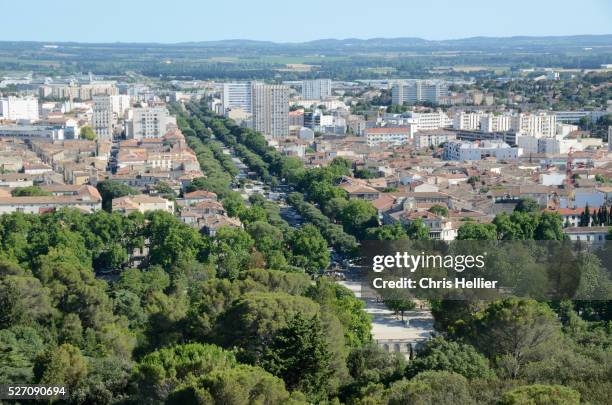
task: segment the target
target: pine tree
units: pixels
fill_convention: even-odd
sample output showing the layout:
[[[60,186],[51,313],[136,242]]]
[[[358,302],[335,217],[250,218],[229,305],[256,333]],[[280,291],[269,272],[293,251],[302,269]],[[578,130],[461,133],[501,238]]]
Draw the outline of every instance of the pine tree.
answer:
[[[317,315],[310,319],[298,314],[290,320],[285,328],[281,329],[266,350],[262,359],[261,366],[268,371],[284,380],[288,390],[299,390],[307,394],[313,402],[317,402],[326,396],[329,380],[333,373],[330,364],[330,354],[323,330],[323,326]]]

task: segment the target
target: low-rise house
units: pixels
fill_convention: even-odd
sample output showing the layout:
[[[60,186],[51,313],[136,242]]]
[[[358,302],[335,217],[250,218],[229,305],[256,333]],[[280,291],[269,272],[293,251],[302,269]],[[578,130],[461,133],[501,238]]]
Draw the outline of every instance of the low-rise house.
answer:
[[[88,185],[80,187],[77,191],[69,195],[58,195],[46,196],[0,197],[0,214],[16,212],[33,213],[41,213],[53,211],[63,208],[75,208],[88,213],[101,209],[102,198],[97,189]]]
[[[174,213],[174,202],[163,198],[141,194],[139,195],[128,196],[116,198],[112,200],[112,211],[128,214],[137,211],[143,213],[150,211],[160,210],[165,211],[170,213]]]
[[[598,244],[602,244],[606,242],[606,238],[610,233],[611,226],[599,226],[597,227],[570,227],[564,228],[563,232],[567,235],[570,240],[575,241],[580,241]]]

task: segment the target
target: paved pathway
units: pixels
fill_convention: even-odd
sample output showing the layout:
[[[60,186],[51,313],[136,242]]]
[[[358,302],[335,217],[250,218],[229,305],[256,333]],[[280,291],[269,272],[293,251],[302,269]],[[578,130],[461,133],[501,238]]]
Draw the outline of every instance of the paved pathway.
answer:
[[[372,316],[372,333],[374,340],[378,341],[397,340],[417,343],[430,337],[433,330],[433,318],[429,309],[417,309],[404,312],[404,321],[394,315],[393,311],[386,308],[382,302],[377,302],[373,299],[365,298],[365,311]],[[361,298],[361,283],[354,281],[339,281],[339,283],[353,291],[358,298]]]

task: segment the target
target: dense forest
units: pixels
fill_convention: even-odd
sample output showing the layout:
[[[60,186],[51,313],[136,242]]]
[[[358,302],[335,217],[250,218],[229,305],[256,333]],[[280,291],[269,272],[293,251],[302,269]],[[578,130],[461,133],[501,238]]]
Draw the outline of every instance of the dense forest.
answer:
[[[353,293],[321,274],[330,262],[329,246],[348,256],[355,255],[360,240],[427,239],[423,223],[412,226],[379,226],[372,206],[368,202],[349,200],[336,183],[353,169],[341,158],[324,168],[305,168],[298,159],[283,156],[267,145],[262,135],[211,114],[201,103],[172,107],[179,125],[207,176],[192,181],[187,190],[205,189],[216,192],[229,215],[240,218],[245,228],[223,228],[213,237],[204,236],[167,212],[123,215],[107,212],[111,198],[134,192],[130,188],[108,180],[98,184],[106,209],[89,215],[70,210],[34,215],[19,213],[0,216],[0,383],[66,384],[71,396],[56,403],[83,404],[450,404],[606,404],[612,394],[610,303],[546,302],[514,298],[490,301],[431,301],[437,336],[426,343],[409,362],[403,355],[384,352],[372,341],[370,319]],[[563,239],[561,218],[553,214],[539,213],[526,201],[511,215],[502,214],[490,225],[467,223],[459,230],[461,239]],[[285,183],[296,188],[287,200],[307,221],[303,227],[292,228],[280,216],[278,206],[256,196],[246,201],[230,189],[236,170],[222,148],[229,147],[269,186]]]

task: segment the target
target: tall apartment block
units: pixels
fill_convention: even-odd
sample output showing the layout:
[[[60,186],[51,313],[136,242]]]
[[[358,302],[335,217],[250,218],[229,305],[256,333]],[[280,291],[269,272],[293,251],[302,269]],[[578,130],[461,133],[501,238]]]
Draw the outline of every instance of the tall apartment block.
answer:
[[[267,136],[276,137],[285,137],[289,135],[289,96],[290,90],[288,86],[280,85],[273,85],[257,83],[253,83],[252,88],[252,102],[253,124],[254,129],[262,133]]]
[[[313,80],[306,80],[302,82],[302,98],[308,100],[315,100],[326,99],[332,95],[332,83],[331,79],[317,79]]]
[[[127,138],[141,140],[145,138],[159,138],[164,136],[168,130],[170,124],[176,125],[176,119],[170,115],[166,107],[145,107],[143,108],[134,108],[132,120],[127,124],[126,131]]]
[[[237,82],[235,83],[224,83],[222,97],[223,111],[226,112],[229,110],[239,108],[247,113],[252,113],[252,86],[251,82]]]
[[[396,105],[411,104],[422,101],[426,101],[434,103],[438,103],[440,97],[448,95],[448,90],[446,84],[438,82],[419,81],[409,82],[411,83],[400,82],[393,85],[392,90],[392,104]]]
[[[93,100],[94,100],[92,120],[92,126],[99,139],[111,140],[113,133],[114,119],[111,96],[94,96]]]

